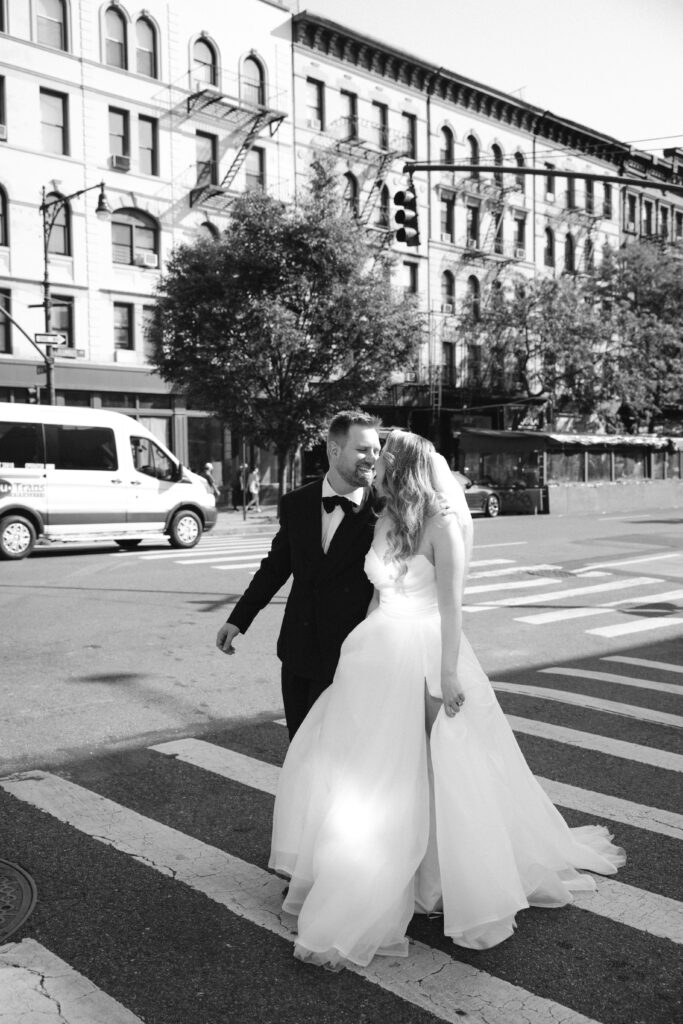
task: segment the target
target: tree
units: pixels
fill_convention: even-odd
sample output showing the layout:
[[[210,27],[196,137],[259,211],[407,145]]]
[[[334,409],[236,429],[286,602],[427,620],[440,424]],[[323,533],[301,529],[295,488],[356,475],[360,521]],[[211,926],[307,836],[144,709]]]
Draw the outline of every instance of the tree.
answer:
[[[234,199],[229,225],[219,240],[204,240],[175,249],[160,284],[152,335],[155,346],[155,365],[163,378],[182,388],[194,402],[241,428],[253,441],[276,448],[281,486],[287,461],[300,443],[309,444],[320,437],[324,421],[337,409],[380,400],[388,387],[392,372],[411,363],[423,324],[414,302],[391,286],[392,254],[370,239],[366,229],[344,208],[330,165],[323,158],[314,165],[309,188],[294,205],[286,205],[257,190]]]

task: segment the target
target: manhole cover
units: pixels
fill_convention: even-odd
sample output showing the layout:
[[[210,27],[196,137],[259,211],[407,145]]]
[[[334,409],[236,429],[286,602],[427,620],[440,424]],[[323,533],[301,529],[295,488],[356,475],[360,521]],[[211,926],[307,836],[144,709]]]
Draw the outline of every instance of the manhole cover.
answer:
[[[24,923],[31,913],[35,905],[37,897],[37,891],[35,883],[29,874],[19,865],[0,859],[0,943],[4,942]]]

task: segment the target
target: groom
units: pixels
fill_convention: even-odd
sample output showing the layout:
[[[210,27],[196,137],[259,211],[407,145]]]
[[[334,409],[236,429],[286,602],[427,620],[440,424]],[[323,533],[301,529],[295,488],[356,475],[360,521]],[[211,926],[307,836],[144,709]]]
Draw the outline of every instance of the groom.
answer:
[[[282,496],[279,527],[270,551],[217,635],[216,645],[226,654],[234,654],[233,640],[246,631],[258,612],[266,606],[289,578],[293,579],[277,644],[277,653],[282,663],[282,693],[288,731],[291,739],[318,697],[332,682],[343,640],[364,618],[374,589],[364,573],[364,560],[372,540],[376,508],[371,488],[375,464],[380,453],[379,420],[359,410],[336,413],[329,426],[327,441],[329,468],[326,477]]]

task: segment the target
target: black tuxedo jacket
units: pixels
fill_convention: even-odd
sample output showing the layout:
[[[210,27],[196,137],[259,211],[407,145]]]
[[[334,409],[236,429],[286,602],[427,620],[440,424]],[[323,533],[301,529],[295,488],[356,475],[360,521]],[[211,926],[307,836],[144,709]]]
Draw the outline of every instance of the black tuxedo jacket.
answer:
[[[291,575],[293,579],[277,644],[277,654],[292,673],[323,682],[332,681],[343,640],[365,616],[373,589],[364,572],[364,560],[372,540],[377,508],[374,498],[370,496],[358,512],[347,512],[335,533],[327,553],[323,553],[321,541],[322,526],[321,515],[322,479],[284,495],[281,502],[279,530],[267,555],[228,619],[244,633],[260,610],[267,605]]]

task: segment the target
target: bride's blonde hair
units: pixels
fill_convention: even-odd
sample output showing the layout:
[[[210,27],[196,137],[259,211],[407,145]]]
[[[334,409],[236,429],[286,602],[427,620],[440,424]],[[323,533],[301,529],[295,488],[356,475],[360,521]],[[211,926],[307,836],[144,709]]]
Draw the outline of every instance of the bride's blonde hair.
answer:
[[[407,572],[407,560],[417,552],[423,535],[427,518],[439,510],[439,500],[433,484],[431,458],[435,450],[433,444],[421,436],[402,430],[394,430],[388,436],[382,452],[385,468],[382,490],[386,501],[384,511],[391,521],[387,535],[388,547],[386,559],[399,564],[399,577]]]

